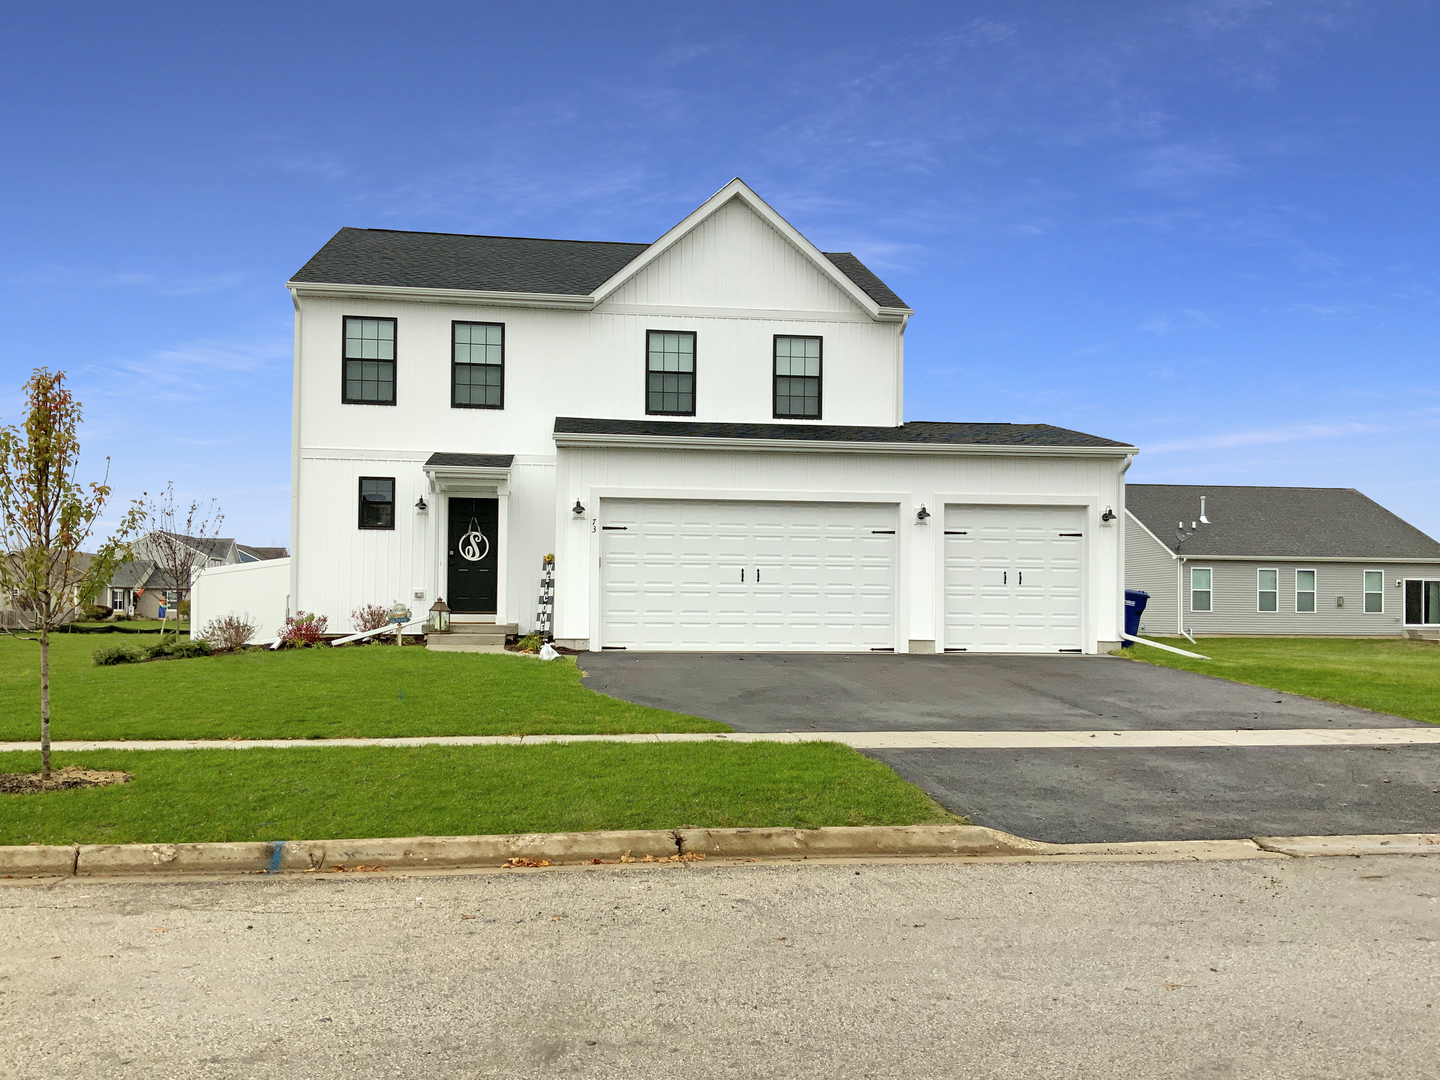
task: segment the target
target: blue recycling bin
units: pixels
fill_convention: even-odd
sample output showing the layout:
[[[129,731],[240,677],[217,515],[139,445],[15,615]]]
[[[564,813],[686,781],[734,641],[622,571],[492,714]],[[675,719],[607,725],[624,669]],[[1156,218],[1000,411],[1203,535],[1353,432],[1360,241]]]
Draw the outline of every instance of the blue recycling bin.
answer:
[[[1150,597],[1148,593],[1142,590],[1126,589],[1124,593],[1125,600],[1124,619],[1124,625],[1125,633],[1132,636],[1139,636],[1141,616],[1145,609]],[[1132,647],[1133,642],[1127,640],[1122,642],[1122,647]]]

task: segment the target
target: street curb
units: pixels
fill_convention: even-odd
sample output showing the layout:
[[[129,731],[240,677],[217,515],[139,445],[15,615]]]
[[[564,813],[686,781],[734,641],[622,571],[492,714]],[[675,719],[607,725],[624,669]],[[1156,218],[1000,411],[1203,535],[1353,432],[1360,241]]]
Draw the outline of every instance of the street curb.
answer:
[[[1324,857],[1397,854],[1440,854],[1440,833],[1423,833],[1331,836],[1255,837],[1255,842],[1261,849],[1295,857]]]
[[[132,876],[179,874],[273,874],[402,869],[447,869],[678,862],[709,860],[933,858],[937,857],[1042,861],[1228,860],[1440,853],[1440,834],[1279,837],[1209,841],[1171,841],[1101,844],[1055,844],[1033,841],[978,825],[862,827],[642,830],[448,837],[425,837],[226,843],[32,846],[0,846],[0,878]]]

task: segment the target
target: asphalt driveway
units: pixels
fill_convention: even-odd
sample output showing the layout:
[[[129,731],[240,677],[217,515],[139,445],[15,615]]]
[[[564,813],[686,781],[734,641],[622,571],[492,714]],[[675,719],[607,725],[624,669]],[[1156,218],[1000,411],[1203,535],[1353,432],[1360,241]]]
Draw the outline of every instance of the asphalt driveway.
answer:
[[[620,699],[714,719],[746,731],[1014,730],[1310,728],[1425,726],[1416,721],[1331,704],[1210,677],[1107,657],[1051,656],[915,656],[820,654],[701,654],[612,652],[580,655],[588,687]],[[1051,842],[1207,839],[1260,835],[1440,831],[1440,745],[1386,748],[1307,747],[866,751],[927,791],[942,804],[980,824]]]

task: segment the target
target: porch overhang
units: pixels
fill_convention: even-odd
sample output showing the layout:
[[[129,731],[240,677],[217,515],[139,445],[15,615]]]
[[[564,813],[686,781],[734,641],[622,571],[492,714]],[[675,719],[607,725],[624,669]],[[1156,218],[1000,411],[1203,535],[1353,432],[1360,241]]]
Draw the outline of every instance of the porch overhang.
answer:
[[[478,488],[492,489],[501,494],[508,493],[508,486],[514,455],[437,452],[431,454],[423,466],[428,482],[428,488],[432,493],[470,490]]]

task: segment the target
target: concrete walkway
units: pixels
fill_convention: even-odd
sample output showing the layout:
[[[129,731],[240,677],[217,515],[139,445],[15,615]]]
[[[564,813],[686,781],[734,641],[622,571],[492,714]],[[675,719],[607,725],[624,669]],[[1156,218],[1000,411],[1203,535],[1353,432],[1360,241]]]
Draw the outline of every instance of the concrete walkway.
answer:
[[[1440,725],[1411,728],[1365,728],[1197,730],[999,731],[840,731],[604,734],[547,734],[523,736],[458,736],[261,740],[143,740],[53,742],[52,751],[232,749],[452,746],[491,746],[595,742],[636,743],[753,742],[782,743],[833,742],[864,750],[1131,749],[1217,747],[1357,747],[1423,744],[1440,745]],[[39,742],[0,742],[0,751],[39,751]]]

